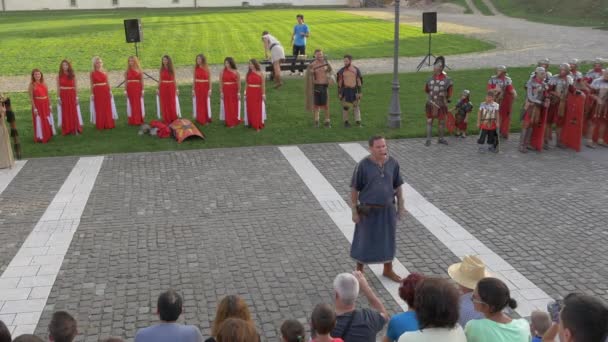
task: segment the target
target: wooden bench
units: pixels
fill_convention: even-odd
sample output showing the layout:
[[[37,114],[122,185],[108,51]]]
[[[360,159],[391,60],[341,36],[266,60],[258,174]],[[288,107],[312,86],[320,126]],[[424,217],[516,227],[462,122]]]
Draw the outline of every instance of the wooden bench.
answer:
[[[297,72],[295,71],[303,72],[315,59],[308,59],[304,57],[297,58],[296,56],[287,56],[280,64],[280,71],[286,71]],[[269,60],[263,60],[259,63],[265,71],[269,74],[269,79],[273,81],[274,75],[274,70],[272,64]]]

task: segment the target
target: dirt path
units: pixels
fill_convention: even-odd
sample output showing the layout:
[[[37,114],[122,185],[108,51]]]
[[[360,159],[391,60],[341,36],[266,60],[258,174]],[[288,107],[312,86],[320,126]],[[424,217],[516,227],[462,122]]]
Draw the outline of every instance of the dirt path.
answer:
[[[605,47],[606,31],[582,27],[570,27],[530,22],[521,19],[504,16],[487,16],[470,14],[440,13],[438,15],[438,28],[441,32],[459,34],[493,42],[498,47],[491,51],[450,56],[446,58],[449,66],[453,69],[469,69],[493,67],[500,64],[511,66],[529,66],[535,64],[537,60],[548,56],[554,65],[575,57],[584,60],[592,60],[597,57],[608,57]],[[357,59],[356,64],[367,74],[392,73],[392,58],[376,58],[374,59]],[[0,76],[0,91],[5,92],[27,91],[29,76],[24,76]],[[392,21],[394,17],[392,8],[374,10],[366,9],[344,10],[348,13]],[[403,9],[400,19],[403,24],[421,27],[421,10]],[[399,71],[404,72],[415,71],[421,57],[403,57],[399,59]],[[177,78],[179,83],[192,83],[192,69],[188,67],[177,68]],[[117,85],[122,81],[123,73],[119,71],[113,71],[109,74],[111,85]],[[88,75],[81,72],[78,76],[79,85],[88,87]],[[215,64],[212,68],[213,75],[217,80],[221,66]],[[54,75],[46,75],[49,84],[54,85]],[[145,70],[156,78],[159,70]],[[442,54],[440,50],[433,50],[434,55]],[[339,66],[341,60],[331,62]],[[247,70],[241,70],[243,76]],[[147,81],[148,86],[154,81]],[[286,76],[287,78],[300,76]]]

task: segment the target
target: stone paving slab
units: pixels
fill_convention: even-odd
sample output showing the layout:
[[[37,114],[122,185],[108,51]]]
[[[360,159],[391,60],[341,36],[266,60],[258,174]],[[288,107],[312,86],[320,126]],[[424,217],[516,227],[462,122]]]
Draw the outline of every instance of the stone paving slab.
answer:
[[[46,209],[75,164],[77,159],[73,157],[66,158],[45,158],[29,160],[0,195],[0,241],[0,271],[4,271],[13,257]]]
[[[284,319],[295,318],[307,323],[314,304],[332,301],[331,283],[336,274],[353,270],[354,266],[348,256],[349,244],[297,175],[275,147],[116,155],[106,157],[69,250],[36,329],[36,334],[43,336],[53,311],[66,309],[75,314],[79,322],[81,334],[77,340],[96,340],[114,335],[132,339],[137,329],[156,323],[155,308],[158,293],[170,287],[178,289],[185,298],[183,321],[200,327],[204,335],[208,336],[217,303],[225,294],[236,293],[243,296],[250,306],[264,340],[276,340],[278,328]],[[397,312],[398,307],[373,276],[370,281],[392,312]]]

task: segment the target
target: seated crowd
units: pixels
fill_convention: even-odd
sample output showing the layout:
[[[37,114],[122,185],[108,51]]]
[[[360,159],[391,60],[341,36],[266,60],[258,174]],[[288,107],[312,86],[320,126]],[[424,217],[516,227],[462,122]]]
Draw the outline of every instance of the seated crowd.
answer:
[[[299,320],[285,320],[280,328],[282,342],[375,342],[388,322],[383,342],[558,342],[608,342],[608,306],[599,299],[585,294],[573,293],[566,296],[562,302],[560,312],[556,311],[552,318],[547,312],[533,311],[529,322],[522,318],[512,318],[506,312],[506,308],[515,309],[517,305],[505,283],[486,272],[484,263],[476,256],[467,256],[459,263],[450,266],[448,273],[452,280],[412,273],[402,280],[399,289],[399,295],[408,305],[407,311],[390,316],[382,303],[376,295],[361,272],[338,274],[333,283],[335,298],[333,305],[322,303],[315,307],[309,320],[311,333],[307,335],[304,325]],[[135,336],[135,342],[259,342],[261,338],[245,301],[236,295],[230,295],[223,298],[218,305],[209,338],[205,339],[197,326],[177,323],[182,311],[183,299],[175,290],[168,290],[159,296],[157,303],[158,324],[140,329]],[[48,340],[52,342],[72,342],[78,334],[77,321],[66,311],[57,311],[53,315],[48,328]],[[35,335],[25,334],[11,339],[11,334],[6,325],[0,320],[0,342],[39,342],[44,340]],[[361,292],[369,304],[369,308],[357,308],[357,299]],[[109,338],[105,342],[121,342],[122,338]]]

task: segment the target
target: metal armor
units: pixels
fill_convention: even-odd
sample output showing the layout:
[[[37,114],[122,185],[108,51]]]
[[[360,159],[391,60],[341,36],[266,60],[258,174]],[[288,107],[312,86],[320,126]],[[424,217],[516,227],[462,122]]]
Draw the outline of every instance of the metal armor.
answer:
[[[493,85],[495,86],[494,91],[495,89],[495,102],[500,103],[501,103],[505,93],[507,86],[512,85],[512,80],[511,78],[507,76],[501,77],[495,75],[490,78],[490,79],[488,83],[489,85]]]
[[[447,76],[441,80],[436,80],[432,75],[427,81],[427,86],[429,91],[427,98],[427,102],[431,102],[441,107],[446,107],[448,104],[448,90],[453,83],[451,79]]]
[[[526,84],[527,92],[527,100],[532,103],[539,105],[543,104],[545,97],[545,92],[547,89],[546,83],[539,83],[535,81],[535,78],[531,78]]]
[[[561,100],[565,100],[567,96],[569,86],[573,85],[574,81],[572,77],[568,74],[564,79],[558,75],[555,76],[551,77],[548,83],[549,86],[554,88],[553,90],[559,94],[557,97],[552,94],[551,97],[551,102],[556,103]]]

